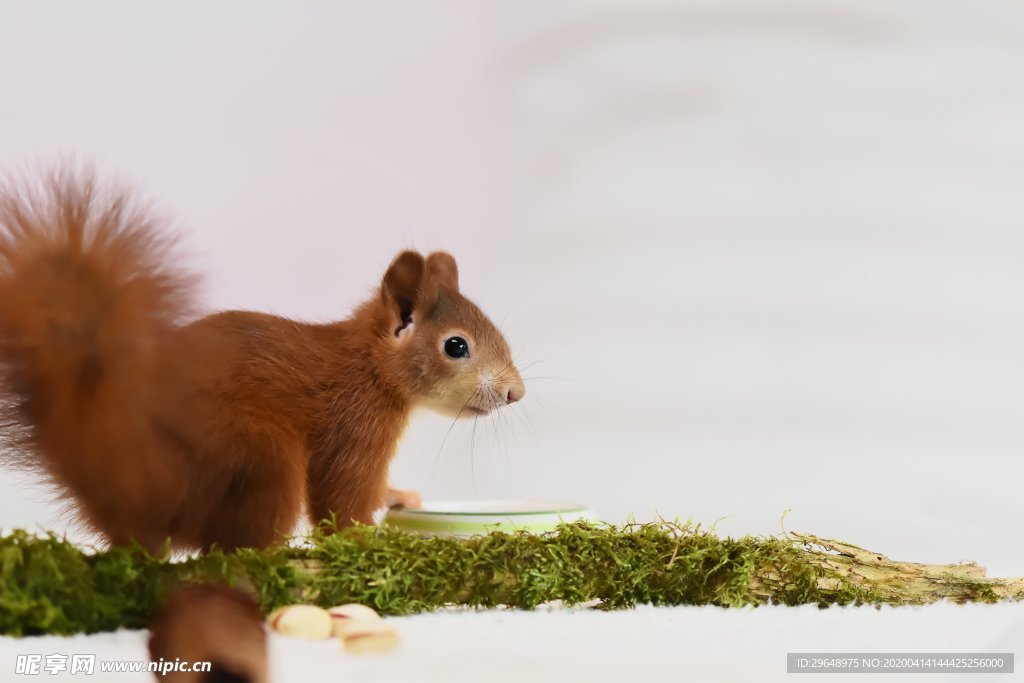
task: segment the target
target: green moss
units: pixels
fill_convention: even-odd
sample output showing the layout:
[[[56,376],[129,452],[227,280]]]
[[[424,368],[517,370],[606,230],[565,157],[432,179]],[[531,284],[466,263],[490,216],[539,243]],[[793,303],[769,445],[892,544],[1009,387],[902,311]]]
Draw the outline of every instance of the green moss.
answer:
[[[497,533],[468,539],[426,538],[395,531],[360,526],[337,533],[314,532],[300,547],[208,553],[182,562],[167,562],[152,558],[137,547],[87,552],[55,536],[35,537],[21,530],[0,538],[0,633],[14,635],[87,632],[144,627],[168,590],[182,582],[223,581],[255,590],[265,611],[298,601],[328,606],[349,602],[365,603],[386,614],[408,614],[450,605],[531,608],[556,599],[568,604],[594,603],[605,609],[627,608],[636,604],[746,606],[774,602],[782,604],[900,604],[903,600],[872,585],[853,584],[819,562],[825,555],[789,538],[721,538],[691,526],[663,522],[615,527],[581,522],[564,525],[554,534]],[[994,594],[981,582],[972,588],[981,600],[994,599]]]

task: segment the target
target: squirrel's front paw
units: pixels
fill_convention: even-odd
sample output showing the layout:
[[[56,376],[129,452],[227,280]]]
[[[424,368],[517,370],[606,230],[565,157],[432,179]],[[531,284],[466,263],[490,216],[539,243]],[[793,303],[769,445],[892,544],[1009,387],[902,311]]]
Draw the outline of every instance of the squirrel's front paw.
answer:
[[[422,505],[421,495],[416,491],[410,490],[402,490],[389,487],[387,492],[385,501],[388,508],[399,506],[410,508],[420,508]]]

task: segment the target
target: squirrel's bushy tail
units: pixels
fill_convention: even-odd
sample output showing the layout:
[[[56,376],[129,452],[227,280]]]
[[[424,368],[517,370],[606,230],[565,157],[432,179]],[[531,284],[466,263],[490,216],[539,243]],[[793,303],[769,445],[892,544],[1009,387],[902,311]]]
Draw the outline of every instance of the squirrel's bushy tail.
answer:
[[[254,596],[235,588],[214,584],[185,586],[173,592],[152,621],[149,643],[150,657],[161,669],[159,680],[171,683],[209,682],[268,683],[267,633],[263,629],[263,617]],[[177,671],[172,668],[176,662],[209,662],[210,672]]]
[[[160,545],[185,483],[158,434],[160,387],[156,384],[162,363],[169,362],[168,336],[190,312],[194,279],[175,265],[172,241],[123,192],[100,187],[89,173],[64,168],[35,183],[10,184],[0,187],[0,402],[6,446],[1,457],[6,463],[44,470],[69,499],[76,501],[80,515],[115,543],[135,540],[151,547]]]

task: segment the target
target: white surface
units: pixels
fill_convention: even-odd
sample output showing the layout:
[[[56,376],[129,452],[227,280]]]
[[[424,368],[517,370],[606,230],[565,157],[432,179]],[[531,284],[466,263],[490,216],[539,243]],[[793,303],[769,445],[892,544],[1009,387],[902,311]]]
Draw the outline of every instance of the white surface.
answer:
[[[1024,472],[1024,202],[1024,7],[1013,1],[838,0],[624,2],[236,3],[0,3],[0,161],[14,164],[74,149],[137,182],[181,222],[209,280],[209,305],[248,307],[319,319],[340,316],[375,284],[392,252],[407,245],[449,248],[460,260],[464,288],[503,324],[526,369],[528,396],[509,413],[454,428],[440,417],[416,417],[394,466],[397,483],[437,498],[519,497],[579,500],[610,517],[692,516],[727,533],[775,533],[787,507],[787,527],[843,538],[902,559],[943,562],[974,558],[997,575],[1024,575],[1020,487]],[[679,678],[711,664],[721,643],[741,643],[734,665],[763,677],[787,650],[821,638],[844,650],[869,637],[878,649],[897,649],[918,626],[934,638],[921,647],[970,649],[1010,635],[1003,627],[1021,608],[880,612],[683,612],[666,654]],[[435,666],[459,676],[512,670],[520,653],[468,618],[437,626],[452,641],[478,635],[501,653],[463,667],[465,650],[425,652]],[[0,481],[0,525],[64,529],[40,491],[7,474]],[[608,626],[627,639],[619,648],[585,646],[602,662],[621,655],[620,672],[647,648],[625,628]],[[588,660],[551,650],[546,661],[557,672],[574,672]],[[585,643],[582,621],[559,621],[561,643]],[[296,656],[293,667],[320,664]]]
[[[273,635],[271,642],[271,666],[275,683],[333,680],[446,682],[599,681],[787,681],[786,652],[808,652],[1007,652],[1024,643],[1024,612],[1018,605],[962,606],[943,604],[924,608],[874,609],[763,608],[738,610],[643,607],[626,612],[572,611],[441,613],[392,619],[401,636],[400,648],[385,656],[356,656],[344,653],[336,641],[304,641]],[[86,639],[0,639],[0,681],[25,682],[28,676],[4,677],[19,653],[96,653],[100,659],[146,659],[145,632],[120,632]],[[975,681],[989,683],[1024,679],[1019,661],[1014,675],[910,675],[912,680]],[[148,675],[112,675],[114,683],[150,682]],[[891,675],[869,674],[871,682],[907,681],[908,674]],[[800,675],[798,681],[835,681],[836,675]],[[39,680],[82,680],[82,676],[40,675]]]

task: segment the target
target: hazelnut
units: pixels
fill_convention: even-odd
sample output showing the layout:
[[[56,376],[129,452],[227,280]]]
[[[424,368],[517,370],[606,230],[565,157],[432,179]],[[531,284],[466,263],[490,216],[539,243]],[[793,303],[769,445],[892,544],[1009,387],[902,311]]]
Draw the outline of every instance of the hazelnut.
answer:
[[[325,610],[315,606],[302,604],[283,607],[271,613],[268,618],[271,629],[275,632],[294,637],[310,639],[322,639],[332,635],[332,622],[331,615]]]

